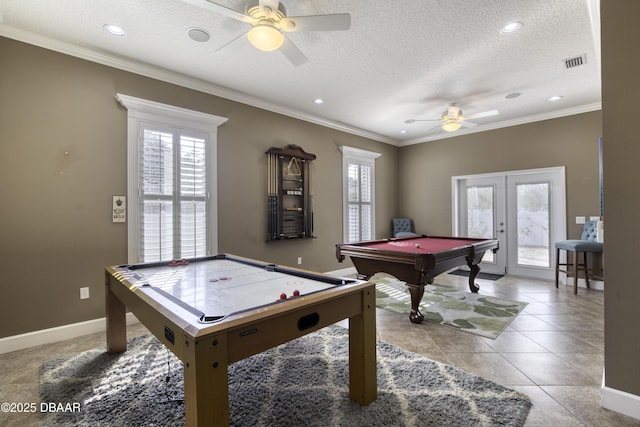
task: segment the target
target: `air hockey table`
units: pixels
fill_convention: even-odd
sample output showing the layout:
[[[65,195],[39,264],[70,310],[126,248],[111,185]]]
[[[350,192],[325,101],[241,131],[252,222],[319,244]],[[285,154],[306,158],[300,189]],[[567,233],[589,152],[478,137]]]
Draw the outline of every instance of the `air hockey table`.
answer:
[[[106,293],[107,349],[109,353],[125,352],[127,344],[125,315],[128,309],[170,350],[184,363],[185,422],[187,426],[229,425],[228,366],[235,362],[345,319],[349,319],[349,381],[350,399],[366,406],[377,398],[376,368],[375,285],[365,281],[335,277],[226,254],[221,255],[169,262],[112,266],[107,268],[105,276]]]

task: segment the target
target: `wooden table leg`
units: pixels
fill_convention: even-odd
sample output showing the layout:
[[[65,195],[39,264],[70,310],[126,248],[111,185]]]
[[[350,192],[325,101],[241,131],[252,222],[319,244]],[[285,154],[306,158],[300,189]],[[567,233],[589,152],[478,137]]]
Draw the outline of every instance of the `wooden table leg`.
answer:
[[[187,427],[204,426],[229,426],[228,366],[227,357],[227,341],[225,333],[204,340],[194,341],[186,337],[188,344],[184,361],[185,422]]]
[[[371,286],[362,292],[362,297],[363,308],[362,313],[349,319],[349,377],[350,399],[362,405],[367,405],[377,399],[377,377],[376,336],[375,287]]]
[[[126,351],[127,346],[126,333],[126,307],[113,293],[110,285],[111,275],[106,273],[105,282],[106,308],[106,327],[107,353],[118,353]]]

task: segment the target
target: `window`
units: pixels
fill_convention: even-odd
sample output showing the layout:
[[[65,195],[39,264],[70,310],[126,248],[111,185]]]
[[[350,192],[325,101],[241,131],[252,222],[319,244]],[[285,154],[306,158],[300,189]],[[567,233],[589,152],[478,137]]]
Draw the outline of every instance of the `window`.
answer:
[[[217,224],[216,173],[217,129],[226,119],[206,114],[169,106],[118,94],[117,98],[121,104],[128,108],[128,189],[129,199],[128,232],[129,263],[148,262],[203,256],[217,252]]]
[[[343,225],[345,242],[352,242],[375,239],[375,224],[374,217],[375,207],[374,202],[375,160],[381,154],[349,147],[342,146],[343,157],[344,209]]]
[[[140,122],[139,164],[138,168],[142,185],[139,189],[142,211],[140,218],[141,237],[139,243],[140,259],[144,262],[202,256],[207,255],[207,197],[209,193],[207,177],[207,135],[188,136],[182,129],[170,130],[150,123]]]

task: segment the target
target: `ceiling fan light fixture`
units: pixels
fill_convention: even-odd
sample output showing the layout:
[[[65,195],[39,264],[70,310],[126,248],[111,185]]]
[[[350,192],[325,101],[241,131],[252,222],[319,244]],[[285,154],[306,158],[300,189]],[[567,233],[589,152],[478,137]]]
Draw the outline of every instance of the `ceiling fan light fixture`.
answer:
[[[284,41],[284,35],[268,21],[261,21],[250,30],[247,35],[249,42],[256,48],[262,51],[273,51],[281,47]]]
[[[442,129],[447,132],[454,132],[461,128],[462,125],[461,122],[453,120],[447,120],[449,121],[445,121],[442,125]]]

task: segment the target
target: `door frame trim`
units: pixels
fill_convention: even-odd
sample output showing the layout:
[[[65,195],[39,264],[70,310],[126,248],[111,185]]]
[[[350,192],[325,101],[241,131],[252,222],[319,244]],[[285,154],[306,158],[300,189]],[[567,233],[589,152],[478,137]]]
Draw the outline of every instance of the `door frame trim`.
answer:
[[[451,177],[452,211],[452,233],[457,236],[460,229],[458,222],[457,213],[460,208],[459,203],[458,182],[461,180],[504,177],[506,182],[507,176],[547,173],[555,173],[559,174],[564,190],[561,195],[561,206],[556,206],[555,209],[559,209],[560,211],[558,216],[564,219],[560,224],[553,224],[556,232],[562,239],[566,239],[567,222],[566,189],[566,170],[565,166],[558,166],[554,167],[549,167],[532,169],[516,170],[453,176]],[[552,255],[550,261],[552,271],[555,264],[555,251],[551,251]],[[508,267],[508,259],[506,264]],[[509,273],[507,267],[507,275]]]

